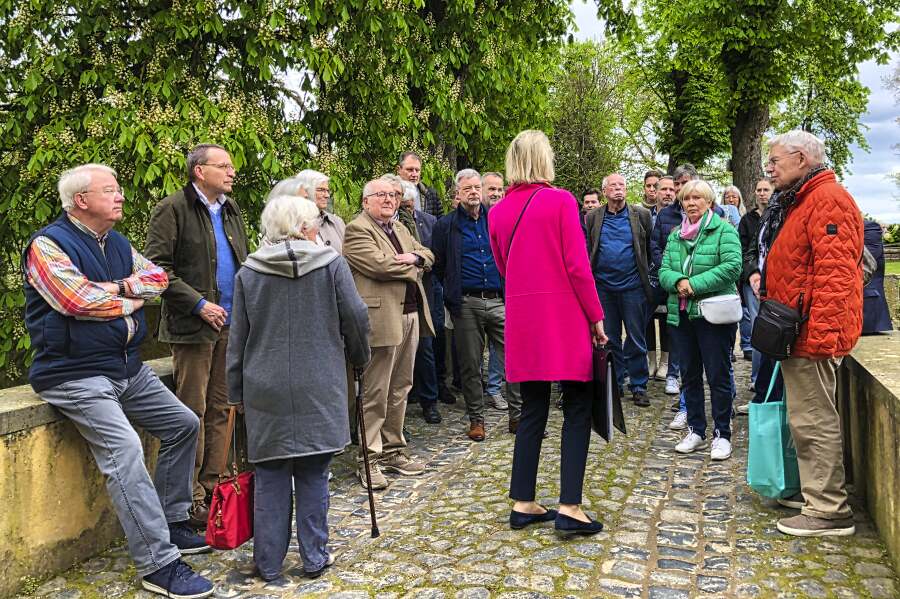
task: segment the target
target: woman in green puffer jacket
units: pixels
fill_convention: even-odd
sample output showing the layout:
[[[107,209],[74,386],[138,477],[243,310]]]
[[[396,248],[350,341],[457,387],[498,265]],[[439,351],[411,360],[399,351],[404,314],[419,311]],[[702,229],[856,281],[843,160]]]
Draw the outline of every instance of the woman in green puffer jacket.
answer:
[[[669,427],[675,429],[688,428],[688,434],[674,447],[678,453],[690,453],[707,447],[703,378],[704,370],[709,385],[713,419],[715,427],[710,455],[713,460],[726,460],[731,454],[730,429],[733,395],[733,386],[730,356],[734,345],[737,324],[711,324],[700,315],[698,305],[700,300],[714,296],[736,294],[736,286],[742,267],[742,250],[736,229],[713,212],[714,193],[709,184],[699,179],[685,183],[678,196],[684,215],[682,225],[670,233],[659,271],[660,286],[668,292],[668,321],[675,350],[679,356],[682,381],[682,395],[687,412],[680,412]]]

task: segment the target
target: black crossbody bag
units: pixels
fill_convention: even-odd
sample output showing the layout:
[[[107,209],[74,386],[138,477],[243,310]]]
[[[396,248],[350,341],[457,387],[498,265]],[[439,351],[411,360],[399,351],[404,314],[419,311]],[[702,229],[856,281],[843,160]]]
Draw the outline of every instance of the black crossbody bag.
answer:
[[[761,275],[760,302],[759,312],[753,323],[751,335],[751,344],[753,348],[774,360],[779,361],[789,358],[796,340],[800,333],[800,328],[808,319],[808,314],[804,314],[804,293],[800,293],[796,309],[775,300],[766,297],[766,289],[765,276],[766,266],[764,266]]]

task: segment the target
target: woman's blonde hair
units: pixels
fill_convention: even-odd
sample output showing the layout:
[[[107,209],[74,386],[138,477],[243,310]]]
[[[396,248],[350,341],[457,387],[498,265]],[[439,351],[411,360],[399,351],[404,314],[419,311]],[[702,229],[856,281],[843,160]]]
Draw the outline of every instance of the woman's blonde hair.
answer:
[[[705,181],[699,179],[689,181],[682,186],[677,195],[677,200],[680,204],[684,197],[693,192],[697,192],[707,201],[710,206],[715,202],[715,193],[709,184]]]
[[[261,230],[264,236],[264,243],[275,244],[285,240],[300,239],[302,231],[317,226],[319,213],[319,209],[313,201],[296,196],[281,195],[273,197],[267,201],[261,216]]]
[[[519,133],[510,144],[507,150],[505,160],[506,178],[509,185],[542,181],[550,183],[555,179],[554,162],[554,154],[548,138],[541,130],[526,130]]]

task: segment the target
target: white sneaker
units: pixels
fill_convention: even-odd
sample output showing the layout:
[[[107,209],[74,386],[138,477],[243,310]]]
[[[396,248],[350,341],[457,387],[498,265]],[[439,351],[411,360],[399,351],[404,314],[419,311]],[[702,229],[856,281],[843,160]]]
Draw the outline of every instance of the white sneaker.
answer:
[[[672,376],[666,378],[665,393],[669,395],[678,395],[680,392],[680,386],[677,377]]]
[[[679,411],[671,422],[668,427],[671,430],[682,430],[687,428],[687,415],[686,411]]]
[[[750,405],[751,404],[748,403],[737,406],[735,409],[738,414],[744,415],[748,415],[750,410]]]
[[[698,435],[689,429],[689,431],[682,441],[675,446],[675,450],[680,453],[685,454],[693,453],[693,452],[707,447],[707,442]]]
[[[712,442],[710,456],[712,460],[720,461],[728,459],[731,455],[732,451],[731,444],[729,440],[722,438],[717,435]]]

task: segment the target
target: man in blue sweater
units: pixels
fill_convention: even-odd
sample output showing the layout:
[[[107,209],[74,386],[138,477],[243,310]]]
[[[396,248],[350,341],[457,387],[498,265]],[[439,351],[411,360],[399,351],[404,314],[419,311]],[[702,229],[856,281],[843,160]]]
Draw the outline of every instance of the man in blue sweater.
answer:
[[[603,178],[601,189],[607,204],[592,211],[587,217],[588,240],[595,281],[605,316],[605,327],[613,353],[618,385],[623,387],[626,368],[629,376],[629,385],[635,404],[642,407],[651,405],[647,397],[648,367],[645,336],[646,324],[646,307],[652,295],[648,275],[649,236],[652,229],[650,212],[640,205],[627,205],[625,178],[615,173]],[[621,335],[623,323],[627,336],[623,346]]]
[[[249,252],[246,231],[239,207],[227,194],[231,192],[236,171],[230,155],[222,146],[202,144],[189,153],[186,160],[189,181],[183,189],[163,199],[154,209],[149,226],[145,253],[152,261],[165,269],[170,285],[163,295],[158,340],[171,344],[176,392],[179,399],[197,415],[201,422],[193,478],[193,506],[191,512],[191,524],[199,528],[205,527],[208,516],[209,499],[219,476],[227,471],[227,457],[224,453],[227,419],[227,387],[225,363],[235,273]]]

